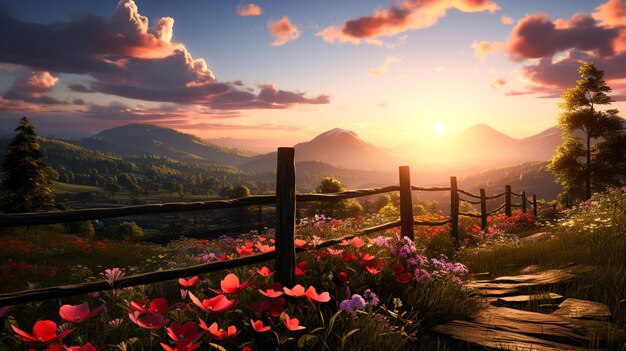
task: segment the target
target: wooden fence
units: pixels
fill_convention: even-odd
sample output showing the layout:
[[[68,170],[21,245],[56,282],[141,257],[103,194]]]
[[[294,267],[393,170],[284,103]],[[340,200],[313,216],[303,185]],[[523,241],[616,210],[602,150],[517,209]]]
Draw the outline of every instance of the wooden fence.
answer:
[[[487,217],[503,209],[507,216],[511,215],[512,207],[521,207],[523,212],[527,212],[527,203],[532,205],[534,215],[537,215],[537,202],[535,194],[532,201],[527,198],[525,192],[513,193],[509,184],[505,188],[505,192],[487,197],[483,188],[478,195],[458,188],[456,177],[450,177],[450,187],[422,187],[412,186],[410,180],[410,171],[408,166],[399,167],[399,186],[389,186],[380,188],[352,190],[328,194],[295,194],[295,169],[294,148],[278,148],[276,194],[253,196],[229,200],[222,200],[186,203],[171,203],[133,206],[105,209],[89,209],[38,213],[0,214],[0,228],[9,227],[54,224],[134,215],[239,208],[272,203],[276,205],[275,249],[268,252],[241,257],[225,261],[216,261],[187,267],[156,271],[123,277],[112,282],[101,281],[36,289],[0,294],[0,307],[15,304],[65,297],[98,291],[123,288],[209,273],[274,260],[275,264],[275,280],[285,286],[293,286],[295,279],[296,253],[307,250],[295,247],[296,202],[334,201],[398,191],[400,192],[400,216],[399,220],[360,230],[352,234],[318,243],[315,249],[328,247],[352,238],[400,226],[402,236],[414,238],[414,227],[423,225],[434,226],[450,225],[451,234],[458,246],[459,238],[458,228],[460,215],[481,218],[481,225],[483,229],[487,226]],[[412,191],[450,191],[450,216],[440,221],[416,221],[413,214]],[[481,214],[459,212],[459,205],[461,201],[481,205]],[[487,213],[486,201],[505,196],[505,203],[493,210]],[[521,203],[515,205],[511,201],[512,196],[521,197]],[[471,199],[460,198],[461,194]]]

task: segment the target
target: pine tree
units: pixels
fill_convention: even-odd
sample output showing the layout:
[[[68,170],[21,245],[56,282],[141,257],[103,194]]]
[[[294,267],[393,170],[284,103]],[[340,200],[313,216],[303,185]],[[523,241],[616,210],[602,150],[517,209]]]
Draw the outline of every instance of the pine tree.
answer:
[[[40,146],[39,138],[34,131],[35,127],[24,116],[15,130],[17,134],[14,140],[8,145],[2,165],[3,177],[1,185],[2,197],[2,207],[7,212],[30,212],[54,209],[53,188],[50,169],[41,160],[43,156],[39,150]]]
[[[554,156],[549,167],[566,194],[570,194],[584,191],[584,199],[591,198],[592,188],[599,190],[610,184],[615,183],[626,175],[626,133],[624,129],[623,120],[617,116],[618,109],[598,110],[598,105],[609,105],[613,100],[607,94],[612,90],[603,79],[604,72],[597,69],[593,63],[583,63],[578,70],[580,77],[575,87],[566,90],[562,95],[563,102],[559,105],[563,110],[560,116],[559,123],[564,143],[558,147],[556,156]]]

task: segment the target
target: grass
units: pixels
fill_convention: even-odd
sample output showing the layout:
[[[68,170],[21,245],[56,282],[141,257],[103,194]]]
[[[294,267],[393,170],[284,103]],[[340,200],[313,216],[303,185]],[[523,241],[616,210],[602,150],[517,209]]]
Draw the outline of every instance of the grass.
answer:
[[[55,195],[74,195],[80,193],[91,193],[89,192],[98,193],[103,193],[103,189],[98,187],[82,185],[65,183],[54,181],[54,191]]]

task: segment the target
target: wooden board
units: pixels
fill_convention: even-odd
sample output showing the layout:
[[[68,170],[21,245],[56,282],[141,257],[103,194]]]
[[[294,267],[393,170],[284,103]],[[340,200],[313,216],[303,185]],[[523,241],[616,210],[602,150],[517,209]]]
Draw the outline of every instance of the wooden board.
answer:
[[[554,293],[548,293],[544,294],[524,295],[519,295],[502,297],[498,298],[497,301],[506,304],[518,304],[527,303],[531,301],[544,301],[542,302],[549,301],[554,302],[563,300],[564,297],[558,294]]]
[[[526,274],[514,276],[504,276],[489,280],[480,280],[468,283],[465,286],[470,289],[476,290],[477,293],[484,296],[494,296],[498,297],[503,296],[518,294],[528,288],[533,287],[540,287],[569,281],[575,278],[575,275],[561,270],[550,270],[533,274]]]
[[[552,314],[556,315],[579,319],[588,319],[603,320],[610,319],[612,315],[608,306],[601,303],[591,301],[569,298],[560,304],[558,309]]]
[[[538,313],[503,307],[492,307],[481,311],[472,321],[453,321],[436,327],[432,330],[437,333],[464,343],[477,346],[509,350],[585,350],[590,341],[590,330],[584,325],[572,319],[556,315]]]

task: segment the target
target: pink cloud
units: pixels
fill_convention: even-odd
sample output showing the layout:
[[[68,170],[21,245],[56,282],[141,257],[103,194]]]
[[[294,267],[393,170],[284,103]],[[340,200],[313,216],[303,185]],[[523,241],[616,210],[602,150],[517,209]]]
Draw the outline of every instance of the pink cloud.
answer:
[[[357,44],[364,40],[385,36],[392,36],[406,31],[429,27],[437,23],[440,18],[444,17],[449,9],[456,9],[463,12],[480,12],[484,11],[495,12],[500,8],[497,4],[489,0],[433,0],[429,1],[417,0],[404,0],[394,4],[385,10],[377,10],[371,15],[345,21],[341,26],[331,26],[323,29],[316,34],[329,43],[336,42]]]
[[[238,4],[236,8],[236,13],[240,16],[258,16],[262,14],[262,8],[259,6],[253,3],[248,3],[250,4]]]
[[[513,18],[505,15],[502,15],[500,18],[502,24],[509,25],[514,23],[515,22]]]
[[[21,100],[25,102],[45,104],[50,105],[64,103],[46,94],[52,91],[59,78],[46,71],[34,72],[36,71],[24,71],[22,74],[18,75],[14,82],[2,95],[3,98],[13,100]]]
[[[502,87],[506,84],[506,81],[504,79],[500,78],[495,80],[490,83],[490,88],[493,89],[498,89]]]
[[[270,20],[268,23],[268,27],[270,34],[276,39],[272,42],[272,46],[281,46],[285,44],[290,41],[296,40],[301,36],[301,31],[295,26],[291,22],[287,16],[283,16],[282,18],[277,21]]]

